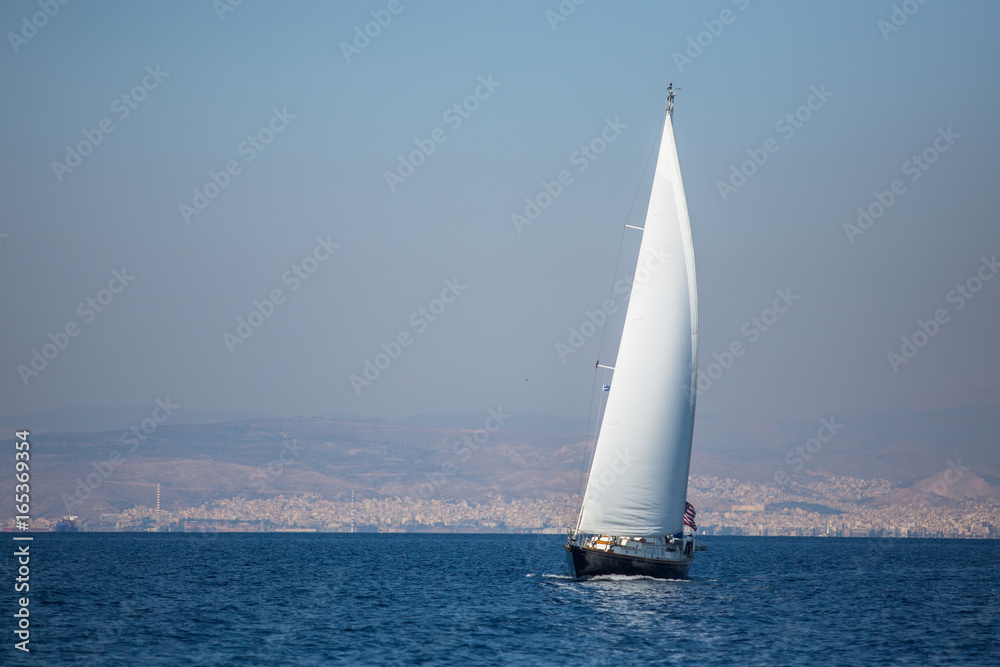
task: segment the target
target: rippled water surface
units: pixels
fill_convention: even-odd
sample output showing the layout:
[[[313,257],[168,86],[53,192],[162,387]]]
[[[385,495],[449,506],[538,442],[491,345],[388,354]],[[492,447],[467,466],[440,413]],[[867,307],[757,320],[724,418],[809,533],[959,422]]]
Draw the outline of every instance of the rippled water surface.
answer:
[[[89,534],[37,534],[31,546],[31,655],[13,650],[13,619],[8,613],[0,664],[172,665],[177,664],[248,665],[397,664],[608,664],[625,659],[654,664],[850,664],[1000,664],[1000,541],[708,537],[709,551],[698,553],[688,582],[616,577],[585,582],[568,580],[561,536],[350,534]],[[4,558],[4,608],[14,611],[14,559]]]

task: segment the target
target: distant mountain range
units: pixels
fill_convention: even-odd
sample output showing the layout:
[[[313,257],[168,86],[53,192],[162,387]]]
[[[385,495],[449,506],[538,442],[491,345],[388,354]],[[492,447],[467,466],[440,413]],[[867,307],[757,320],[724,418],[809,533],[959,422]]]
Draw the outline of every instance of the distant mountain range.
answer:
[[[37,516],[56,517],[71,513],[92,518],[139,504],[154,505],[158,482],[163,508],[196,506],[212,499],[317,493],[329,499],[414,496],[463,499],[494,493],[514,498],[537,498],[572,495],[580,491],[585,461],[592,447],[585,440],[583,425],[570,419],[516,416],[492,434],[483,429],[484,415],[427,415],[393,422],[355,419],[247,417],[238,411],[205,413],[177,410],[161,424],[150,419],[153,407],[96,410],[49,411],[0,421],[10,434],[21,427],[31,429],[33,513]],[[995,497],[1000,481],[1000,412],[983,407],[931,413],[904,412],[870,416],[829,416],[816,420],[781,423],[730,422],[707,414],[698,421],[691,473],[762,483],[772,482],[776,476],[814,472],[868,479],[887,479],[903,489],[948,489],[942,497],[981,499]],[[13,478],[13,456],[0,457],[0,475]],[[13,486],[0,490],[6,507],[13,507]],[[934,484],[948,474],[947,484]],[[69,424],[73,432],[57,430]]]
[[[514,497],[563,496],[578,492],[585,446],[579,434],[540,433],[503,428],[496,432],[422,427],[392,423],[315,419],[269,419],[211,424],[159,425],[148,435],[140,429],[92,433],[31,433],[33,507],[37,516],[60,516],[71,513],[93,518],[105,511],[116,511],[139,504],[155,505],[156,483],[161,484],[161,505],[165,508],[200,505],[208,500],[238,496],[252,497],[317,493],[329,499],[348,498],[353,491],[358,498],[411,496],[469,498],[492,492]],[[13,456],[0,459],[0,474],[13,475]]]

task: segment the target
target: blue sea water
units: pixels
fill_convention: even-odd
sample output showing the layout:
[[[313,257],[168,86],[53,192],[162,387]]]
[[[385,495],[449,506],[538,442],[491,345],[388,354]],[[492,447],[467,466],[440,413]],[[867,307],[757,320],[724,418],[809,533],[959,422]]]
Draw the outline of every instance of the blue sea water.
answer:
[[[578,583],[567,578],[561,535],[294,534],[37,534],[31,545],[30,578],[31,654],[14,650],[15,562],[11,555],[4,557],[4,644],[0,653],[2,664],[183,665],[466,664],[608,664],[631,659],[655,664],[734,665],[764,664],[795,665],[1000,664],[1000,541],[707,537],[709,551],[698,553],[688,582],[614,577]]]

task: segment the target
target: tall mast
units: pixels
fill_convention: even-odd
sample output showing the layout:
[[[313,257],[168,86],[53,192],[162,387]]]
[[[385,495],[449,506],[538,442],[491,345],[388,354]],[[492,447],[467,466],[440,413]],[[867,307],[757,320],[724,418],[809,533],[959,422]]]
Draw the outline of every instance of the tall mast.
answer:
[[[635,279],[626,312],[614,372],[581,509],[578,532],[637,537],[663,537],[682,532],[695,408],[698,336],[697,297],[691,230],[673,133],[672,116],[675,91],[670,83],[659,152],[636,266]]]

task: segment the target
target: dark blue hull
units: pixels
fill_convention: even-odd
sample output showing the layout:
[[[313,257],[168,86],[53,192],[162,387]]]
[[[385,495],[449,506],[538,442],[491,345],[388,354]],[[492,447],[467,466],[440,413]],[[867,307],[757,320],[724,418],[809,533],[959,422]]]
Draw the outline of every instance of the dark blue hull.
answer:
[[[565,545],[572,577],[579,579],[584,579],[604,575],[646,576],[663,579],[686,579],[692,559],[677,562],[656,560],[586,549],[576,545]]]

